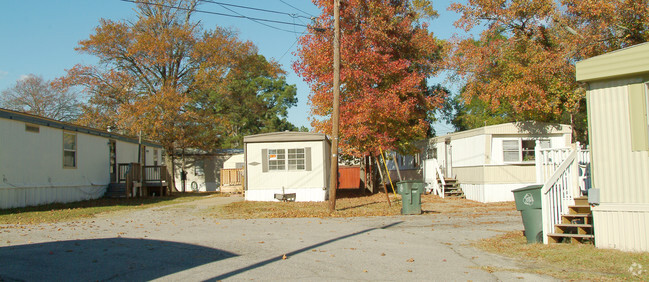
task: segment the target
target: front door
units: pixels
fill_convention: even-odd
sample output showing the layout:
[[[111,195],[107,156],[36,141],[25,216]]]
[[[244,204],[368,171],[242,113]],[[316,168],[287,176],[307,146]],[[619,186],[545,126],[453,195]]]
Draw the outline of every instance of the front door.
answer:
[[[452,140],[448,139],[445,142],[445,176],[448,178],[453,178],[452,171],[452,148],[451,141]]]
[[[110,179],[111,183],[116,183],[117,181],[117,172],[116,151],[116,144],[115,140],[110,140],[109,143],[109,160],[110,164],[109,165]]]

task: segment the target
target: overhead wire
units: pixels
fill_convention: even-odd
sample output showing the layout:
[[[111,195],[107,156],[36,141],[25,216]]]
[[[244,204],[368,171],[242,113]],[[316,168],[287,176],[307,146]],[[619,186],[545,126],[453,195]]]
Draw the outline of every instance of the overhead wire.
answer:
[[[282,21],[266,19],[261,18],[249,17],[241,14],[235,15],[223,13],[202,10],[196,9],[191,9],[182,7],[178,7],[164,4],[147,2],[134,0],[120,0],[120,1],[132,3],[137,4],[141,4],[150,5],[169,8],[180,10],[191,11],[208,14],[217,15],[236,18],[240,18],[259,21],[274,23],[287,25],[298,26],[308,28],[307,25]],[[291,32],[293,31],[283,30],[286,31]]]
[[[290,16],[294,18],[302,17],[303,18],[310,19],[310,17],[303,16],[292,13],[283,12],[279,11],[265,9],[252,7],[248,6],[238,5],[226,3],[210,0],[199,0],[200,2],[204,2],[221,5],[222,6],[227,6],[239,8],[252,10],[266,12],[270,13],[281,14]]]
[[[279,1],[290,7],[305,14],[310,16],[310,20],[312,18],[315,18],[315,16],[313,16],[313,15],[302,10],[287,3],[282,0]]]
[[[223,8],[242,17],[243,17],[257,23],[268,27],[282,31],[299,34],[297,31],[293,30],[293,31],[276,27],[259,21],[257,19],[248,17],[241,14],[229,8],[225,5],[221,3],[217,3],[214,1],[202,1],[204,2],[208,2],[213,3],[219,5]],[[297,25],[294,21],[293,24],[294,28]],[[238,6],[236,5],[227,5],[230,6]]]

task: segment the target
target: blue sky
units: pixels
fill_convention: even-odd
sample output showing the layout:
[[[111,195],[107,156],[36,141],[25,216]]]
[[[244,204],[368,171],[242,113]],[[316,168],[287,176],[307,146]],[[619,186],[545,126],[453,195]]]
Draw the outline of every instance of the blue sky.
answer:
[[[87,39],[102,18],[116,21],[135,19],[135,4],[116,0],[0,0],[0,37],[3,41],[0,45],[0,91],[12,87],[18,79],[28,74],[40,75],[49,80],[65,75],[65,71],[77,64],[96,64],[97,58],[79,53],[74,50],[80,40]],[[238,31],[240,39],[253,42],[258,48],[260,53],[279,62],[287,73],[287,82],[297,86],[298,106],[289,110],[289,121],[296,125],[309,127],[307,118],[309,112],[308,103],[309,87],[291,70],[291,63],[296,60],[292,53],[297,49],[296,41],[300,33],[304,31],[303,27],[267,23],[277,28],[268,27],[250,20],[202,13],[197,16],[207,30],[217,25],[232,28]],[[215,0],[219,2],[285,12],[305,16],[319,16],[320,10],[308,0]],[[432,22],[430,28],[438,38],[447,39],[456,33],[463,34],[463,31],[455,29],[452,24],[460,15],[446,10],[451,1],[434,1],[434,7],[440,13],[440,17]],[[295,19],[289,16],[228,7],[237,12],[246,16],[305,24],[309,21],[303,18]],[[202,3],[198,9],[220,13],[235,14],[221,6],[210,3]],[[449,124],[436,124],[437,135],[442,135],[452,130]],[[431,80],[438,83],[445,83],[444,76]],[[457,89],[456,86],[445,84],[451,89]],[[285,29],[293,32],[281,31],[275,28]]]

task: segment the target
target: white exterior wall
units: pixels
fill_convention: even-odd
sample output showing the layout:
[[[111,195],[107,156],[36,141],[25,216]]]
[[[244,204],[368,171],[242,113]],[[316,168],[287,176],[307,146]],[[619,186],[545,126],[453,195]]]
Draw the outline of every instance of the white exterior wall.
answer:
[[[78,132],[38,125],[39,133],[25,131],[25,122],[1,118],[0,123],[0,183],[0,209],[39,205],[58,202],[62,203],[93,199],[103,196],[110,181],[109,138]],[[63,168],[63,132],[76,134],[76,168]],[[137,162],[137,144],[116,140],[117,163]]]
[[[460,186],[463,190],[467,199],[480,202],[486,203],[493,202],[514,201],[512,190],[525,187],[530,185],[534,185],[536,183],[520,183],[516,184],[460,184]]]
[[[481,165],[485,164],[485,135],[480,135],[459,139],[451,140],[452,152],[452,161],[453,167],[472,166]],[[444,142],[440,144],[444,147]],[[440,153],[438,150],[438,155]]]
[[[631,145],[631,129],[629,121],[629,84],[641,82],[641,78],[589,83],[590,89],[588,93],[589,129],[592,164],[592,182],[593,188],[600,189],[600,205],[593,208],[595,241],[597,247],[619,249],[629,251],[649,251],[649,189],[649,153],[645,151],[633,151]]]
[[[210,192],[219,191],[221,183],[221,171],[230,156],[225,154],[212,154],[208,155],[189,155],[185,157],[185,167],[184,169],[187,173],[187,178],[185,182],[185,191],[206,192]],[[175,189],[178,191],[183,191],[183,185],[181,177],[182,165],[182,159],[176,157],[174,166],[175,185]],[[192,186],[195,181],[196,185],[196,191]],[[243,162],[243,158],[241,158],[241,162]]]
[[[640,251],[645,252],[649,251],[649,206],[645,204],[606,204],[602,203],[593,210],[593,215],[595,239],[596,246],[599,248],[608,248],[617,249],[625,251]]]
[[[119,164],[126,163],[137,162],[138,158],[138,145],[136,144],[116,140],[116,162]]]
[[[109,182],[109,153],[108,140],[97,136],[80,133],[76,133],[77,151],[77,168],[63,168],[63,130],[39,125],[39,133],[26,132],[24,122],[0,119],[0,172],[2,179],[0,183],[0,208],[8,208],[38,205],[56,202],[70,202],[102,197]]]
[[[236,169],[238,163],[243,164],[244,164],[244,154],[238,154],[232,156],[224,162],[223,167],[223,169]]]
[[[325,166],[324,155],[324,141],[311,141],[307,142],[265,143],[246,143],[247,188],[245,195],[246,200],[255,201],[274,201],[274,193],[296,193],[296,201],[324,201],[326,198],[327,188],[326,177],[325,173],[329,170]],[[296,171],[273,171],[263,172],[262,168],[263,164],[262,153],[262,149],[279,149],[306,148],[311,147],[311,171],[302,170]]]

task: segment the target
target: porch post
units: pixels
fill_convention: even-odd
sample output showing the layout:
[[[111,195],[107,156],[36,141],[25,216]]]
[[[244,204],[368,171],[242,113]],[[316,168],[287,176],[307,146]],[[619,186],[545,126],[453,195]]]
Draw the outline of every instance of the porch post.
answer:
[[[541,153],[540,140],[536,140],[535,143],[535,159],[536,179],[536,183],[539,184],[544,184],[544,181],[542,173],[542,167],[543,163],[542,159],[543,157]]]

